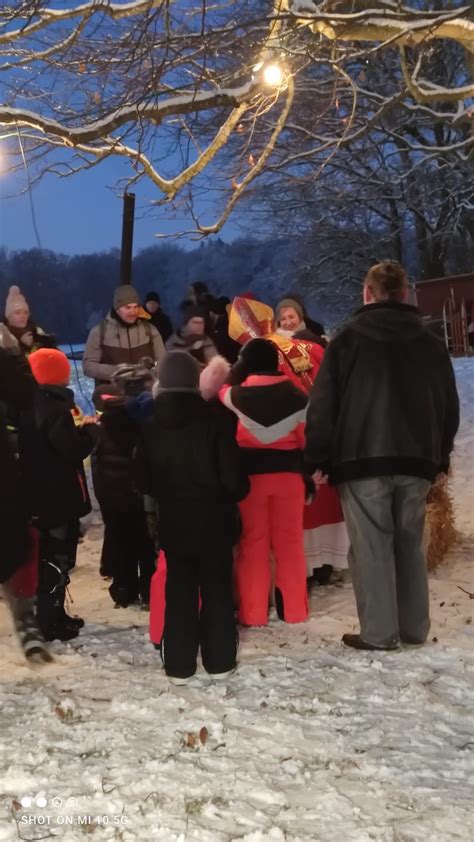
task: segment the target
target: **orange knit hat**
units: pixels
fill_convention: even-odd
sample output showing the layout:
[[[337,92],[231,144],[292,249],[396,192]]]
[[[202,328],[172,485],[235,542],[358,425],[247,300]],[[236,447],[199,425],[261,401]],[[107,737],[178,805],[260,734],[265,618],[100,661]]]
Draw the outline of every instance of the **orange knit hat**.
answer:
[[[29,357],[29,361],[34,377],[40,385],[64,385],[69,383],[70,375],[70,364],[68,359],[64,353],[58,350],[42,348],[32,353]]]

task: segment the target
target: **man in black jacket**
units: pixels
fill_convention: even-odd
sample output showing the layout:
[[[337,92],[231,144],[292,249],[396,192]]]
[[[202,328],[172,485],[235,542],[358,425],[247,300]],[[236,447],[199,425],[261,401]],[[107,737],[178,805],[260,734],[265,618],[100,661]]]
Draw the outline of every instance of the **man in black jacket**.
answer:
[[[427,492],[434,481],[440,481],[448,471],[450,454],[459,423],[459,405],[452,365],[446,347],[423,325],[417,308],[407,305],[408,287],[407,276],[400,265],[386,261],[371,268],[364,283],[364,306],[353,316],[330,343],[311,394],[306,433],[306,459],[309,466],[338,486],[351,543],[350,562],[360,623],[360,635],[344,634],[343,643],[357,649],[394,649],[402,643],[424,644],[430,627],[427,570],[422,545]]]
[[[153,290],[146,294],[144,308],[150,316],[151,325],[154,325],[160,334],[162,339],[165,344],[173,333],[173,327],[170,319],[161,306],[161,300],[158,293]]]
[[[195,673],[197,653],[200,646],[203,665],[209,674],[223,679],[236,666],[236,635],[232,591],[233,545],[237,539],[237,503],[247,495],[250,483],[242,465],[233,422],[205,401],[199,393],[199,363],[185,351],[174,351],[167,355],[158,368],[159,389],[156,396],[154,417],[145,422],[136,457],[136,478],[141,491],[155,499],[158,506],[160,543],[166,555],[167,567],[165,623],[162,651],[166,673],[173,684],[186,684]]]

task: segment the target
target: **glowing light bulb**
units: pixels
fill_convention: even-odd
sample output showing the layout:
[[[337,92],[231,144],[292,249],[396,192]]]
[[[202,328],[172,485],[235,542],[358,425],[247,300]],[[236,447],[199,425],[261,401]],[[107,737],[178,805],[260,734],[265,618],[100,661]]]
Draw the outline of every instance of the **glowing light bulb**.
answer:
[[[264,84],[269,87],[276,87],[280,86],[283,80],[283,69],[276,63],[266,64],[263,68],[262,75]]]

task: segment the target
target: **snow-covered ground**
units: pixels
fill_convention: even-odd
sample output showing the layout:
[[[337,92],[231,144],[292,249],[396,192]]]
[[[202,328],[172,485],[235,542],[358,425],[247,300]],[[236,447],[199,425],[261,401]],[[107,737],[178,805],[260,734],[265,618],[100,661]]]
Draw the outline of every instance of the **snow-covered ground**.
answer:
[[[431,576],[433,626],[428,646],[387,654],[359,653],[342,648],[340,634],[358,628],[351,586],[313,591],[311,618],[305,625],[289,627],[273,619],[267,630],[242,630],[238,672],[225,684],[213,683],[201,672],[187,688],[170,687],[147,635],[147,615],[137,609],[115,610],[98,572],[101,527],[95,516],[81,550],[71,589],[75,611],[86,618],[87,628],[72,645],[55,644],[56,663],[35,673],[25,665],[10,635],[4,608],[0,604],[0,840],[59,838],[71,842],[90,832],[95,839],[266,842],[320,840],[324,842],[437,842],[473,839],[472,788],[474,726],[472,603],[466,591],[474,592],[472,571],[474,487],[474,359],[455,362],[463,406],[462,428],[456,444],[453,487],[460,540],[446,564]],[[20,805],[25,798],[32,798],[31,808]]]

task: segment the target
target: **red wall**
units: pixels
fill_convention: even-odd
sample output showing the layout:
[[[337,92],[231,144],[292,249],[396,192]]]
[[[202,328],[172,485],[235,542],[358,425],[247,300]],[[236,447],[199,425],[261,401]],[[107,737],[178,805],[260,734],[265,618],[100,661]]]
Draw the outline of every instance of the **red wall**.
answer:
[[[451,295],[451,288],[454,292],[454,296],[457,306],[461,303],[463,297],[469,312],[474,301],[474,273],[469,274],[435,279],[419,282],[416,286],[417,305],[423,315],[435,318],[442,318],[444,304]]]

